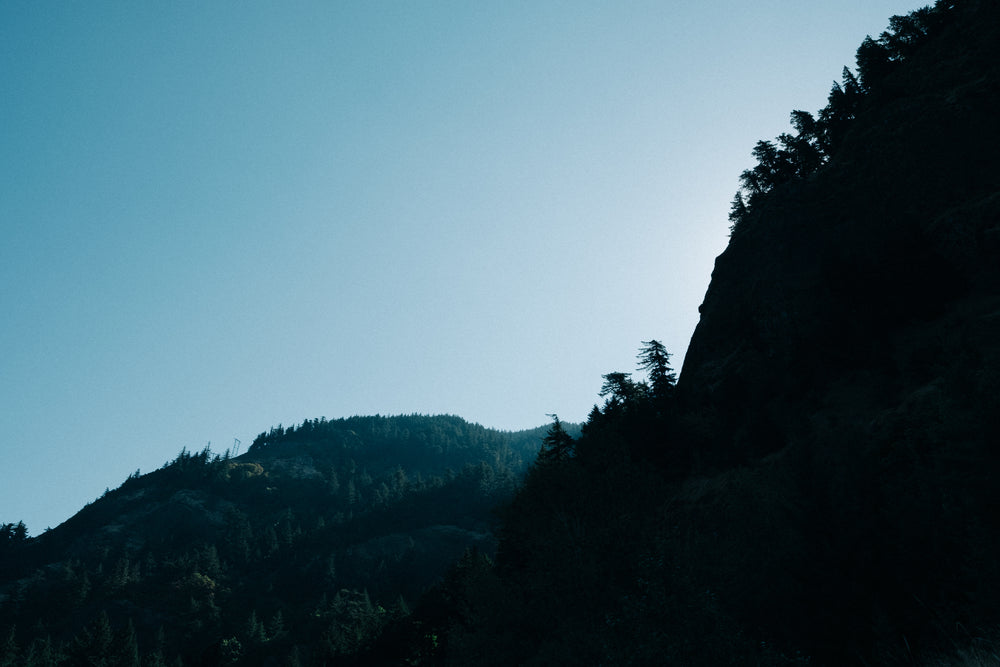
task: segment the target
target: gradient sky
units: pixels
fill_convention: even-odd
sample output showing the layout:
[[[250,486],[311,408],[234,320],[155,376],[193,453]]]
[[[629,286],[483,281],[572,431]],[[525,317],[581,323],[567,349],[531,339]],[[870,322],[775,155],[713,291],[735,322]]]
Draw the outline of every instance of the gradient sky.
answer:
[[[818,110],[862,40],[919,4],[892,0],[675,2],[34,2],[14,0],[0,4],[0,461],[0,522],[25,520],[32,535],[53,527],[137,469],[148,473],[186,448],[223,450],[279,423],[362,414],[451,413],[493,428],[518,429],[546,423],[546,412],[580,422],[596,401],[602,373],[633,369],[640,340],[661,339],[680,368],[717,255],[727,244],[729,204],[755,141],[786,132],[791,109]]]

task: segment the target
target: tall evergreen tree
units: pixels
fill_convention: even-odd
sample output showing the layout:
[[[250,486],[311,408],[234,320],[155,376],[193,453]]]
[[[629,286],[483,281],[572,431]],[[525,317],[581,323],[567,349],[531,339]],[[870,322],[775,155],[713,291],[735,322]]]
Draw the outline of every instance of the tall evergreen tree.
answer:
[[[0,667],[13,667],[18,664],[18,648],[16,638],[16,627],[11,626],[6,634],[0,647]]]
[[[26,667],[57,667],[57,665],[63,664],[63,658],[58,652],[54,646],[51,636],[47,636],[43,639],[35,639],[31,646],[31,649],[24,662]]]
[[[654,397],[665,398],[670,395],[676,384],[676,375],[669,363],[671,355],[659,341],[653,339],[649,341],[643,341],[637,357],[639,361],[638,369],[647,372],[650,389]]]
[[[18,523],[14,526],[13,531],[13,540],[17,543],[21,543],[27,540],[28,536],[28,531],[26,526],[23,521],[18,521]]]
[[[107,612],[102,610],[92,624],[75,637],[71,651],[74,664],[93,665],[110,665],[113,658],[115,639],[113,630]]]
[[[605,411],[611,411],[631,403],[639,391],[638,387],[631,377],[631,373],[617,372],[602,375],[604,382],[599,392],[600,397],[606,397]]]
[[[564,429],[561,422],[556,414],[549,414],[553,421],[544,438],[538,456],[539,463],[545,465],[565,461],[574,455],[575,443],[573,439]]]
[[[164,629],[161,625],[155,636],[153,651],[147,654],[144,663],[144,667],[166,667],[167,665],[164,653],[166,642]]]
[[[120,635],[117,642],[117,659],[115,663],[121,667],[141,667],[137,636],[131,618]]]
[[[730,222],[730,235],[735,234],[742,226],[746,219],[749,210],[745,202],[742,192],[738,191],[732,200],[730,212],[728,218]]]

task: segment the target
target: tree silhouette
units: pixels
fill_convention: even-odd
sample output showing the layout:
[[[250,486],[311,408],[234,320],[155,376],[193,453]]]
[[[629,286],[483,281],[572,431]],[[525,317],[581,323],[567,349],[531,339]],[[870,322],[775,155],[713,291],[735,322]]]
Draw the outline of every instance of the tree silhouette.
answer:
[[[538,456],[539,463],[543,465],[561,462],[569,459],[574,455],[575,441],[564,429],[560,420],[556,414],[549,414],[553,421],[544,438]]]
[[[643,341],[637,357],[639,361],[638,369],[647,372],[650,388],[654,397],[661,398],[669,397],[676,383],[676,375],[669,364],[671,355],[659,341],[653,339],[649,341]]]
[[[820,169],[838,150],[853,123],[866,104],[869,96],[885,87],[886,78],[925,43],[930,34],[944,23],[946,13],[953,3],[939,1],[935,7],[921,9],[904,16],[892,16],[888,30],[882,33],[877,41],[867,36],[856,52],[857,74],[844,66],[841,82],[833,82],[826,105],[815,117],[808,112],[797,110],[791,113],[791,123],[797,133],[783,133],[774,141],[757,141],[752,153],[758,164],[740,175],[740,188],[733,200],[729,216],[731,235],[737,233],[749,219],[750,212],[776,187],[797,178],[806,178]]]
[[[639,392],[639,388],[635,382],[631,380],[631,373],[617,372],[602,375],[604,382],[599,392],[599,396],[606,397],[605,412],[612,411],[630,404]]]

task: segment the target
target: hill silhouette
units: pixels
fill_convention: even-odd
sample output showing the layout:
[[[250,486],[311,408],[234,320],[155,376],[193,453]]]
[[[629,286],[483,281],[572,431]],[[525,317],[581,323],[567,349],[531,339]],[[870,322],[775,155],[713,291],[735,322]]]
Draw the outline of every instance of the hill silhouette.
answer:
[[[992,664],[1000,652],[1000,531],[996,482],[1000,468],[1000,130],[1000,4],[979,0],[943,1],[891,21],[884,34],[864,41],[819,113],[792,112],[793,133],[758,143],[733,204],[731,242],[719,258],[678,380],[660,343],[643,341],[634,373],[612,370],[585,425],[505,435],[450,417],[362,417],[272,429],[241,457],[184,452],[160,471],[131,478],[61,526],[34,539],[9,523],[0,555],[0,658],[14,664],[479,665],[631,664],[754,665]]]
[[[70,664],[127,664],[136,651],[155,664],[225,664],[228,659],[275,665],[309,637],[302,659],[325,660],[356,653],[395,615],[401,615],[469,547],[488,555],[495,550],[492,508],[512,494],[521,475],[537,453],[544,429],[512,433],[494,431],[453,416],[407,416],[308,420],[297,426],[263,432],[243,456],[185,451],[156,472],[134,475],[61,525],[32,539],[10,537],[0,557],[0,623],[6,630],[8,664]]]
[[[1000,9],[996,2],[944,2],[892,20],[886,32],[859,47],[856,71],[846,70],[819,114],[792,113],[795,132],[756,145],[757,166],[745,172],[733,209],[731,243],[717,261],[677,386],[667,396],[619,371],[606,375],[607,401],[594,409],[571,458],[559,466],[536,467],[505,513],[496,563],[466,563],[449,587],[461,611],[429,610],[447,641],[446,660],[456,664],[993,664],[1000,618],[996,486],[1000,432],[1000,187],[995,109],[1000,101]]]

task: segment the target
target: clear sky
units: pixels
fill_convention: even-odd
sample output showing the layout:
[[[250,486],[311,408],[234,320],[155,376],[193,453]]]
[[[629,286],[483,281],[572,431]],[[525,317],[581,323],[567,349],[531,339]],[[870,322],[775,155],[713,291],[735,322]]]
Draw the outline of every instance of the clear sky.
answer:
[[[24,520],[33,535],[56,525],[134,471],[156,469],[180,450],[225,449],[275,425],[361,414],[448,413],[503,430],[538,426],[550,412],[580,422],[596,401],[602,373],[633,370],[639,341],[659,338],[680,367],[716,257],[727,243],[729,204],[754,143],[787,130],[790,110],[818,110],[865,35],[884,31],[890,17],[920,6],[901,0],[642,2],[63,2],[10,1],[0,4],[0,356],[0,522]]]

